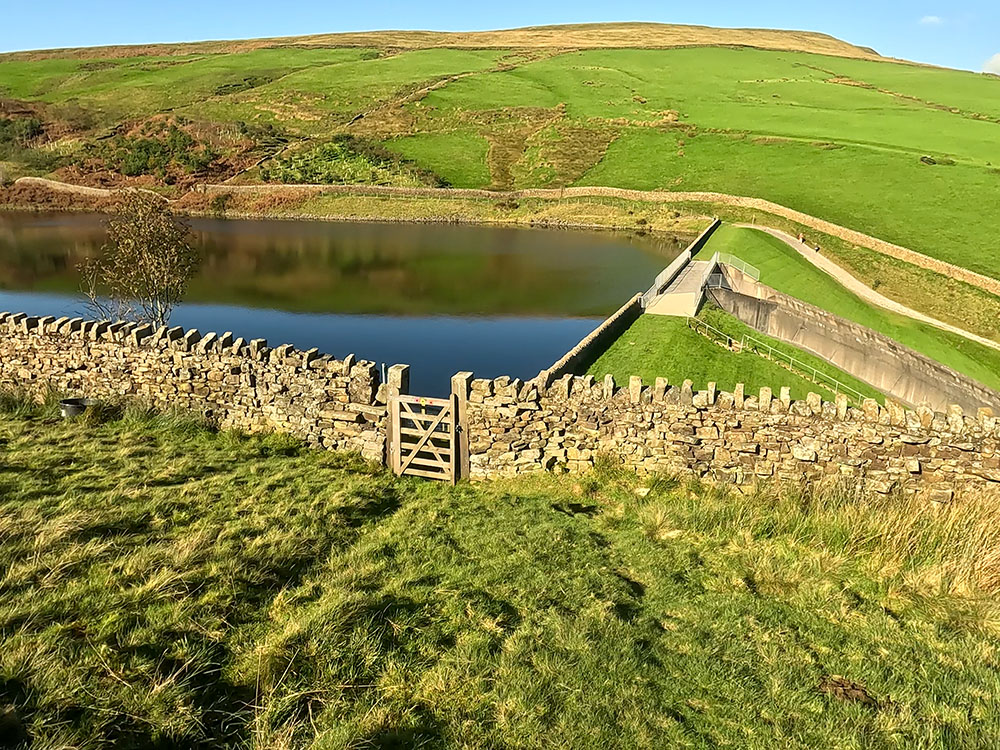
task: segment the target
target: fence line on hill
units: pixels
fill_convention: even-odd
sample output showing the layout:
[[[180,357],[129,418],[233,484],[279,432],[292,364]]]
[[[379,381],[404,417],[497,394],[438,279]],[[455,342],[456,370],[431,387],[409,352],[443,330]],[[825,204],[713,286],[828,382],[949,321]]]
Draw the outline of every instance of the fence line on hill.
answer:
[[[861,392],[795,357],[774,347],[761,339],[745,334],[738,340],[699,318],[689,317],[688,324],[694,331],[725,345],[737,353],[748,351],[761,357],[785,366],[793,372],[797,370],[813,382],[826,388],[836,396],[842,393],[857,406],[861,406],[866,398]]]

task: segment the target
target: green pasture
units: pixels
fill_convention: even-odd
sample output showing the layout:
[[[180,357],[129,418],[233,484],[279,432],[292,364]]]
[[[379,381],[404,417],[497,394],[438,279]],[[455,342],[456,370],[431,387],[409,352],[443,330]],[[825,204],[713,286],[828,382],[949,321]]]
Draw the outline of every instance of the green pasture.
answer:
[[[992,276],[998,273],[997,227],[983,213],[981,199],[1000,190],[1000,124],[937,108],[956,90],[955,107],[968,107],[980,95],[985,106],[1000,99],[1000,81],[968,73],[792,53],[723,49],[587,51],[559,56],[504,72],[466,77],[428,95],[424,104],[456,112],[565,105],[568,118],[589,125],[619,120],[629,123],[594,166],[573,184],[648,189],[713,191],[766,198]],[[899,95],[831,82],[833,74],[864,78],[869,72],[880,87],[896,86]],[[677,120],[663,123],[666,112]],[[930,155],[937,164],[920,161]]]
[[[243,53],[154,58],[130,58],[92,61],[55,59],[32,62],[0,62],[0,90],[13,97],[38,100],[55,105],[74,104],[98,116],[103,123],[110,125],[119,117],[149,115],[195,103],[197,107],[213,108],[214,97],[229,98],[235,94],[225,92],[264,83],[303,69],[325,71],[327,67],[361,59],[375,53],[362,49],[337,49],[303,50],[263,49]]]
[[[455,188],[477,188],[489,184],[490,176],[487,159],[489,145],[486,139],[473,131],[453,131],[437,133],[424,133],[401,137],[388,142],[387,147],[409,160],[425,166]]]
[[[691,328],[686,318],[651,315],[643,315],[610,346],[588,369],[589,374],[600,380],[607,374],[613,375],[618,385],[627,386],[630,376],[641,376],[646,385],[653,385],[657,377],[665,377],[673,386],[680,386],[686,378],[692,381],[694,390],[704,390],[709,382],[715,382],[719,390],[732,391],[737,383],[744,383],[746,395],[754,395],[763,387],[770,387],[776,396],[782,387],[790,387],[792,399],[804,400],[809,392],[815,392],[832,402],[836,395],[833,389],[806,376],[804,368],[793,370],[749,351],[736,353],[717,343],[723,337],[713,331],[711,339]],[[757,332],[713,305],[705,304],[696,318],[739,342],[747,334],[810,367],[868,397],[883,401],[885,396],[872,387],[816,356]]]
[[[492,67],[501,53],[496,51],[432,49],[412,51],[371,59],[360,50],[351,50],[353,56],[327,64],[306,66],[255,89],[188,106],[182,113],[196,119],[263,121],[276,122],[293,132],[309,134],[320,139],[333,134],[331,127],[342,129],[356,115],[365,114],[398,96],[405,94],[445,77]]]
[[[527,64],[508,72],[495,72],[464,78],[427,95],[425,105],[463,110],[508,107],[552,107],[565,103],[569,118],[579,120],[624,118],[631,121],[655,122],[672,110],[680,122],[704,129],[848,144],[853,143],[895,151],[949,155],[982,165],[992,160],[1000,164],[1000,144],[995,137],[996,123],[968,119],[914,101],[869,89],[828,82],[832,75],[819,67],[837,68],[839,59],[807,54],[712,48],[667,50],[607,50],[570,53]],[[864,63],[878,68],[888,63]]]

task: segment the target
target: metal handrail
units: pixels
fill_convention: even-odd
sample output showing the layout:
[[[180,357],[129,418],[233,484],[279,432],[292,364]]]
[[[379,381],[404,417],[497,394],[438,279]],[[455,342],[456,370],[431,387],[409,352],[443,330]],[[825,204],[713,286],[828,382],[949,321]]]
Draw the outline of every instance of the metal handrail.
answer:
[[[660,295],[661,291],[673,281],[673,280],[690,261],[692,256],[690,249],[683,252],[666,268],[657,275],[652,285],[642,296],[641,304],[644,309],[648,307],[651,301]]]
[[[710,276],[714,273],[719,264],[720,253],[716,252],[712,257],[703,273],[698,286],[699,289],[704,289]]]
[[[866,397],[861,392],[795,357],[780,350],[761,340],[746,334],[738,341],[724,332],[697,318],[688,317],[689,324],[697,333],[699,326],[725,340],[728,347],[738,352],[749,351],[763,358],[788,362],[789,369],[798,369],[808,375],[814,383],[823,385],[836,396],[843,393],[858,406],[862,405]],[[768,350],[766,355],[761,352],[760,348]]]
[[[732,266],[746,275],[755,281],[759,281],[761,274],[759,269],[735,256],[728,253],[719,253],[717,256],[717,262],[723,264]]]
[[[712,273],[709,277],[706,283],[708,288],[713,289],[720,288],[725,289],[729,289],[725,276],[721,273]]]
[[[688,324],[694,328],[697,333],[697,328],[701,327],[715,334],[720,338],[725,339],[727,344],[731,347],[739,342],[735,339],[719,329],[711,325],[704,321],[694,317],[688,317]]]

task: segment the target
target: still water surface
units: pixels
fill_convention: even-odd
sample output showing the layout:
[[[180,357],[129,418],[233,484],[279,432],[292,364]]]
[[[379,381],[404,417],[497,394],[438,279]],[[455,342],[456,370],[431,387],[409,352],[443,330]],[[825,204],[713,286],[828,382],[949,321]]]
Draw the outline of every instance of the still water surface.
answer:
[[[271,345],[289,343],[342,357],[350,353],[381,364],[411,363],[411,391],[425,396],[446,392],[452,373],[471,369],[479,377],[511,376],[529,378],[550,364],[637,291],[645,289],[656,274],[681,250],[685,242],[598,233],[465,226],[193,219],[191,226],[205,260],[185,302],[173,313],[172,324],[252,338],[267,338]],[[39,315],[87,315],[78,290],[77,263],[100,248],[104,238],[102,217],[92,215],[0,213],[0,309]]]

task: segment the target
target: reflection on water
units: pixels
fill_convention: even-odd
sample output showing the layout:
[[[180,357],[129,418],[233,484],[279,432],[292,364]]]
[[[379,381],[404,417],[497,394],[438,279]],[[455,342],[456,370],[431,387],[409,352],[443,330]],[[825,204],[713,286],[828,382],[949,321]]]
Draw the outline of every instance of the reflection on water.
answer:
[[[507,374],[526,379],[547,366],[634,293],[645,288],[658,271],[679,252],[684,243],[644,240],[608,234],[463,226],[270,221],[227,221],[200,219],[191,223],[205,260],[185,303],[174,313],[173,324],[240,335],[324,351],[339,357],[351,352],[377,362],[412,364],[412,390],[429,395],[442,392],[455,370],[473,370],[481,378]],[[75,266],[103,243],[103,223],[99,216],[0,213],[0,290],[0,308],[38,314],[82,314]]]

